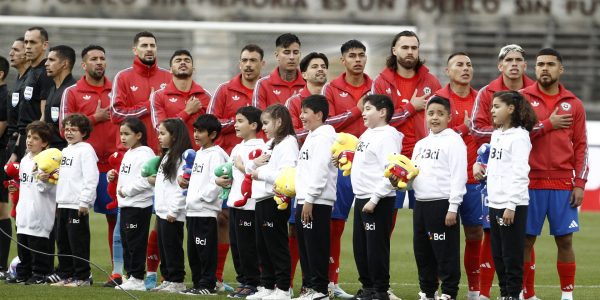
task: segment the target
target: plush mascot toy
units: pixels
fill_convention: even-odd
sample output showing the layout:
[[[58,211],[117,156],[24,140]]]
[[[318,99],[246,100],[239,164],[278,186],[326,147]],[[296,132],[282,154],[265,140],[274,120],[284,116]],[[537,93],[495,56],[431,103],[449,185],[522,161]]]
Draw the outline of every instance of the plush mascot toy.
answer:
[[[45,173],[50,174],[48,181],[49,183],[56,184],[58,180],[59,175],[58,170],[60,166],[62,158],[62,152],[58,149],[54,148],[50,148],[41,152],[33,158],[37,168]]]
[[[10,162],[12,163],[7,163],[4,167],[5,172],[9,180],[5,180],[3,183],[6,188],[10,190],[11,188],[13,191],[9,193],[9,197],[11,201],[12,205],[11,214],[10,212],[12,218],[16,218],[16,207],[19,200],[20,177],[19,172],[19,163],[15,162]]]
[[[108,162],[111,168],[111,170],[115,171],[115,176],[113,180],[108,182],[107,186],[107,190],[108,194],[112,201],[106,205],[106,210],[110,210],[114,209],[118,207],[117,194],[117,186],[120,168],[121,163],[123,159],[123,154],[119,152],[115,152],[108,158]]]
[[[233,168],[233,163],[231,162],[227,162],[217,167],[214,172],[215,176],[218,177],[227,176],[227,178],[233,178],[232,174]],[[231,186],[228,187],[224,188],[223,188],[220,193],[218,197],[226,202],[228,198],[231,190]]]
[[[280,210],[285,210],[288,206],[292,199],[296,195],[295,184],[296,173],[296,169],[291,167],[283,169],[276,179],[273,188],[274,194],[274,201],[278,204],[277,208]]]
[[[338,168],[343,171],[343,176],[349,176],[351,172],[352,163],[354,156],[355,151],[357,146],[359,142],[358,138],[350,134],[341,132],[342,133],[338,133],[335,141],[331,149],[333,157],[337,158],[338,162]]]
[[[413,179],[418,175],[419,171],[415,166],[413,162],[407,157],[403,155],[399,154],[392,154],[387,157],[389,162],[384,172],[384,177],[389,178],[392,174],[399,179],[397,184],[397,188],[404,189],[408,186],[408,182]]]
[[[235,207],[241,207],[245,205],[250,197],[251,197],[252,189],[252,179],[251,174],[245,174],[244,179],[241,186],[242,199],[235,201],[234,204]],[[249,158],[251,161],[255,159],[262,155],[262,150],[260,149],[255,149],[249,153]]]
[[[481,168],[482,166],[485,172],[486,172],[488,162],[490,154],[491,149],[491,145],[489,143],[485,143],[481,145],[477,151],[478,156],[477,157],[476,162],[480,164]],[[485,185],[486,181],[486,179],[485,178],[480,181],[481,185]]]
[[[156,176],[160,163],[160,158],[159,156],[155,156],[155,157],[149,160],[145,163],[144,164],[141,171],[141,176],[145,178],[148,177],[152,176]]]
[[[196,157],[196,152],[192,149],[188,149],[183,152],[182,157],[184,164],[182,167],[184,172],[182,176],[185,180],[189,181],[190,179],[194,163],[194,161]],[[187,197],[187,193],[188,189],[186,188],[187,189],[183,189],[183,195]]]

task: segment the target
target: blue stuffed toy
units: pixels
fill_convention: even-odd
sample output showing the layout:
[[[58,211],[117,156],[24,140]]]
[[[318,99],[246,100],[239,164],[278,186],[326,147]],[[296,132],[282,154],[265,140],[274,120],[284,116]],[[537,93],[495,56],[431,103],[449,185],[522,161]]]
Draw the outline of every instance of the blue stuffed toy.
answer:
[[[188,149],[183,152],[182,157],[183,162],[184,160],[184,164],[182,167],[184,172],[182,176],[185,179],[189,182],[191,175],[196,155],[196,151],[192,149]],[[188,190],[187,188],[182,191],[184,196],[187,196],[187,192]]]

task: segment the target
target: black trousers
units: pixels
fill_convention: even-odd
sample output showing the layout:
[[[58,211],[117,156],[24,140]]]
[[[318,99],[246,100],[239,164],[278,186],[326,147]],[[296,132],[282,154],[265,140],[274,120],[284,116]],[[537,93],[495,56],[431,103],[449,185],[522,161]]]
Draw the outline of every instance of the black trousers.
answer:
[[[255,219],[255,210],[244,210],[231,208],[229,221],[230,245],[237,275],[236,280],[242,284],[248,285],[256,287],[260,284],[260,273],[259,264],[257,258],[256,232]]]
[[[187,251],[189,263],[192,274],[192,280],[194,288],[205,289],[214,289],[216,284],[217,254],[217,244],[218,240],[217,235],[217,219],[214,217],[186,217],[188,237],[187,242]]]
[[[390,243],[391,228],[392,224],[395,200],[395,196],[380,199],[373,213],[365,213],[361,211],[369,199],[355,199],[353,233],[353,243],[354,257],[357,268],[360,281],[364,290],[387,294],[389,287]]]
[[[523,254],[528,206],[517,206],[515,213],[514,222],[511,226],[501,225],[497,222],[501,219],[504,213],[504,209],[497,209],[489,208],[490,226],[492,254],[498,277],[501,295],[503,297],[518,297],[522,287],[523,269],[524,259]]]
[[[429,297],[434,297],[434,293],[438,290],[438,282],[441,281],[441,285],[442,293],[449,295],[454,299],[456,299],[459,287],[460,275],[460,222],[458,217],[455,225],[449,227],[445,225],[445,220],[449,205],[448,200],[439,200],[437,201],[415,201],[413,216],[413,248],[418,270],[420,289]]]
[[[184,222],[176,221],[169,223],[168,221],[157,216],[157,230],[159,251],[161,260],[160,265],[161,274],[164,278],[164,280],[171,282],[182,283],[185,277],[184,254],[183,248]]]
[[[78,280],[87,280],[90,276],[90,267],[89,263],[90,255],[90,240],[89,215],[83,216],[78,216],[78,209],[58,208],[57,225],[57,232],[56,241],[58,249],[58,254],[63,255],[72,255],[77,257],[71,257],[59,256],[59,274],[61,278],[67,278],[71,277]]]
[[[260,280],[260,285],[268,289],[272,289],[276,286],[280,289],[285,291],[289,290],[291,278],[291,260],[289,251],[287,222],[290,215],[290,210],[289,206],[286,210],[278,210],[275,202],[271,197],[256,203],[255,209],[256,237],[257,248],[260,265],[262,269]]]
[[[295,214],[296,226],[296,234],[298,242],[299,254],[301,266],[304,276],[305,286],[323,294],[327,295],[329,279],[328,275],[330,251],[330,225],[332,206],[320,204],[314,204],[312,211],[312,221],[307,223],[303,222],[301,217],[304,205],[297,205]]]
[[[138,279],[143,279],[144,277],[146,262],[146,253],[150,222],[152,214],[152,206],[144,208],[130,207],[120,207],[120,228],[121,240],[123,248],[123,252],[124,268],[128,275]]]
[[[16,270],[17,272],[17,278],[22,279],[28,279],[32,275],[45,276],[50,274],[52,270],[52,261],[53,256],[49,255],[50,254],[50,242],[48,238],[41,237],[24,234],[17,234],[17,240],[20,244],[17,247],[18,255],[21,261],[17,266]],[[43,254],[28,250],[26,247],[48,254]]]

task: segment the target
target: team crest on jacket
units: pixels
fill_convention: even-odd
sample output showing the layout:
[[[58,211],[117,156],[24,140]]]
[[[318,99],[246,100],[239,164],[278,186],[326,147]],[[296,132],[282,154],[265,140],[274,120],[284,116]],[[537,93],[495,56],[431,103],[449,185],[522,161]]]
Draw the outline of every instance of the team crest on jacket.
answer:
[[[534,107],[536,107],[540,105],[541,104],[537,101],[535,99],[532,103],[531,101],[531,105]]]
[[[85,95],[81,98],[84,100],[90,100],[91,98],[91,96],[86,94],[87,95]]]
[[[388,88],[384,91],[388,94],[391,94],[391,88]]]
[[[431,92],[431,88],[427,86],[423,88],[423,94],[430,94]]]
[[[160,88],[160,89],[164,89],[165,88],[167,84],[165,83],[161,83]]]
[[[241,98],[237,95],[233,95],[235,96],[232,96],[232,100],[235,101],[237,101]]]
[[[347,98],[348,94],[347,92],[343,92],[339,94],[340,96],[345,98],[346,96]]]
[[[171,97],[173,98],[169,98],[168,100],[173,103],[177,102],[178,99],[175,97]]]
[[[130,89],[134,92],[138,90],[138,87],[134,85],[133,85],[129,87],[131,88]]]
[[[281,93],[281,91],[279,90],[273,90],[273,93],[276,95],[280,95]]]
[[[561,103],[561,108],[565,111],[569,111],[571,108],[571,104],[566,102],[562,102],[564,103]]]

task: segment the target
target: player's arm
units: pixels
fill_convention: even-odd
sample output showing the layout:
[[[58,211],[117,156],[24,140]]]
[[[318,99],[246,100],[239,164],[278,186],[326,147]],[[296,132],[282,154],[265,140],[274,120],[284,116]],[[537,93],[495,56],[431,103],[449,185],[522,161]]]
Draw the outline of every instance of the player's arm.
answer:
[[[477,94],[473,108],[472,114],[471,125],[472,135],[475,140],[479,143],[489,143],[492,134],[494,130],[493,124],[491,124],[491,107],[492,99],[490,99],[489,94],[486,88],[482,88]]]
[[[113,83],[112,93],[110,106],[111,110],[111,121],[116,124],[120,124],[125,118],[130,117],[137,117],[139,118],[149,113],[149,101],[146,101],[132,105],[129,105],[127,99],[127,83],[121,76],[120,78],[118,73]]]
[[[572,139],[574,154],[575,178],[575,186],[584,189],[589,171],[588,151],[588,147],[586,127],[586,117],[584,108],[580,100],[576,100],[575,108],[573,128],[573,135]]]
[[[258,80],[258,81],[253,92],[252,102],[252,106],[256,107],[262,110],[266,109],[267,103],[267,90],[264,83],[265,78],[262,78]]]
[[[151,110],[150,110],[153,129],[158,130],[159,125],[163,120],[167,118],[165,108],[164,93],[158,91],[150,94],[150,106]]]

